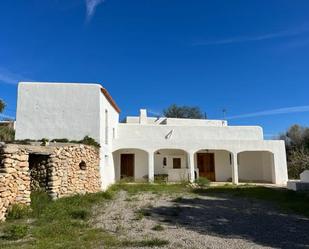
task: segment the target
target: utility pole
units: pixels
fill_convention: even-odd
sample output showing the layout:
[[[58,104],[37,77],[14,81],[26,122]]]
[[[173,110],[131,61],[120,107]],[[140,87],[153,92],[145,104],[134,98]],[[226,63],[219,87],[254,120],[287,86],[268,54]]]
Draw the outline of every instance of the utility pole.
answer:
[[[224,121],[226,119],[226,115],[227,111],[224,107],[222,110],[223,116]]]

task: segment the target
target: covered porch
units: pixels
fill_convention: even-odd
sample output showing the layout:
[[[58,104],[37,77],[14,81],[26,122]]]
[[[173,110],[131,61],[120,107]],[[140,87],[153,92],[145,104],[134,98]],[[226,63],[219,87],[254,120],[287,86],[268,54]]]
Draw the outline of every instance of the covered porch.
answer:
[[[183,149],[173,148],[165,148],[154,150],[146,150],[134,148],[127,148],[114,151],[113,156],[115,171],[115,180],[118,181],[124,178],[130,178],[135,181],[147,181],[152,182],[156,179],[165,180],[169,182],[173,182],[188,181],[193,182],[200,177],[204,177],[213,182],[231,182],[235,184],[242,182],[269,183],[276,183],[275,174],[275,165],[274,154],[269,151],[242,151],[238,152],[221,149],[200,149],[193,151],[187,151]]]

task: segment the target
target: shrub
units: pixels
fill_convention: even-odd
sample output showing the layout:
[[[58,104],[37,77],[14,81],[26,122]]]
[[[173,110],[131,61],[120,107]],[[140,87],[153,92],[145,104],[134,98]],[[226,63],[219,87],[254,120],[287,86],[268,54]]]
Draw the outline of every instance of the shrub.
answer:
[[[0,141],[9,142],[13,141],[15,136],[15,132],[14,129],[11,128],[6,126],[1,126],[0,129]]]
[[[66,138],[63,138],[59,139],[52,139],[51,142],[56,142],[63,143],[67,143],[70,141]]]
[[[205,177],[199,177],[199,178],[195,180],[195,182],[198,186],[203,187],[208,187],[210,183],[210,181]]]
[[[70,212],[70,216],[74,219],[79,219],[83,220],[87,219],[88,215],[89,217],[89,212],[87,210],[83,209],[77,209],[79,210],[74,210]]]
[[[3,231],[4,234],[3,237],[8,240],[17,240],[22,238],[26,236],[28,232],[28,227],[27,225],[23,225],[13,224],[15,225],[11,225],[5,228]]]
[[[100,147],[100,144],[98,143],[92,138],[88,136],[86,136],[80,141],[79,142],[86,145],[90,145],[98,148]]]
[[[28,139],[24,139],[22,140],[14,140],[13,143],[16,144],[22,144],[29,145],[32,143],[30,142],[35,142],[35,140]]]
[[[14,204],[9,208],[7,216],[8,219],[21,219],[26,217],[29,216],[30,212],[31,212],[30,207],[26,206],[27,205],[18,204]]]
[[[163,231],[164,229],[164,227],[162,225],[159,224],[155,225],[152,229],[152,230],[157,231]]]
[[[168,174],[156,174],[158,175],[154,175],[154,181],[157,183],[166,183],[168,179]]]

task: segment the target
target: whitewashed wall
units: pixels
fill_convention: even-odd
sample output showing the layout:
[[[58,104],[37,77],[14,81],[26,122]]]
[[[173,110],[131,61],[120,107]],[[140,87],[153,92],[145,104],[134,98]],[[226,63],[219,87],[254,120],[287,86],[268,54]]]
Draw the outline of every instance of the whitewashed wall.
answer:
[[[183,127],[181,126],[159,125],[150,125],[128,124],[119,124],[118,131],[119,136],[122,141],[140,139],[147,140],[151,142],[155,140],[167,140],[166,136],[171,133],[170,138],[174,141],[184,140],[191,141],[206,140],[204,139],[211,140],[263,140],[263,132],[261,127],[253,126],[252,127],[248,126],[243,127],[231,126],[224,127],[200,126],[199,127],[193,126],[187,126]]]
[[[55,83],[20,83],[18,86],[18,96],[16,120],[16,139],[32,139],[36,140],[44,138],[52,139],[59,138],[66,138],[70,140],[79,140],[88,135],[100,142],[100,122],[99,117],[100,105],[98,104],[100,100],[100,85],[94,84],[77,84]]]
[[[273,175],[273,170],[274,166],[273,161],[273,157],[272,153],[268,152],[258,151],[249,151],[247,152],[243,152],[238,154],[239,168],[239,179],[242,180],[247,180],[256,181],[258,180],[268,182],[274,182]]]
[[[100,92],[100,102],[98,103],[100,107],[100,119],[99,117],[100,123],[100,146],[101,144],[100,155],[101,159],[100,164],[100,171],[102,182],[102,188],[103,190],[107,189],[110,185],[114,183],[116,178],[115,169],[112,151],[113,144],[113,140],[117,137],[118,130],[119,114],[109,102],[106,98],[104,94]],[[108,135],[107,144],[106,142],[106,117],[108,122]],[[106,116],[106,109],[107,113],[108,119]]]

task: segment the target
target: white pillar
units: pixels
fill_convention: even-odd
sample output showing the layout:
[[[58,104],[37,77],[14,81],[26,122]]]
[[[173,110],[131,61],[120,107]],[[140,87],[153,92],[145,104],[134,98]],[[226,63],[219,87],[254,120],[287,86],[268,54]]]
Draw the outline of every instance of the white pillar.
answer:
[[[238,166],[237,153],[232,153],[233,162],[232,165],[232,180],[233,184],[236,184],[236,186],[239,182],[238,175]]]
[[[150,182],[154,182],[154,151],[153,153],[152,151],[148,153],[148,181]]]
[[[190,182],[194,182],[195,178],[194,162],[194,154],[195,153],[192,152],[188,153],[189,161],[188,159],[189,167],[189,180]]]

